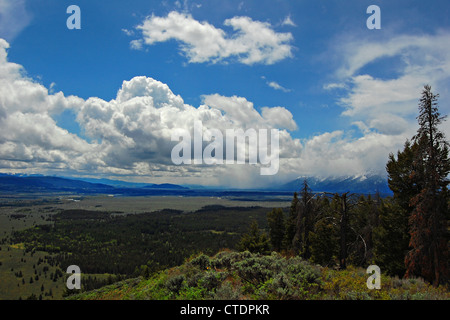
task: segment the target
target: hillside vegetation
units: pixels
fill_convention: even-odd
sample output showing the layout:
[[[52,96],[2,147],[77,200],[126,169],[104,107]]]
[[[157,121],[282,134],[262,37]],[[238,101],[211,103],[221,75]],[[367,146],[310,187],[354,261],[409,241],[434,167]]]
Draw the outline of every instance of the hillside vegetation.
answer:
[[[381,289],[368,289],[366,284],[368,276],[362,268],[350,267],[341,271],[312,264],[297,256],[293,257],[287,257],[275,252],[265,255],[246,251],[240,252],[224,250],[211,257],[204,254],[199,254],[188,259],[182,265],[163,270],[147,277],[141,277],[129,279],[91,291],[72,295],[66,298],[73,300],[174,300],[178,299],[197,300],[225,300],[248,299],[285,300],[296,299],[333,300],[362,299],[393,300],[439,300],[450,299],[449,289],[442,286],[435,288],[422,280],[414,278],[404,279],[382,275],[381,282]]]

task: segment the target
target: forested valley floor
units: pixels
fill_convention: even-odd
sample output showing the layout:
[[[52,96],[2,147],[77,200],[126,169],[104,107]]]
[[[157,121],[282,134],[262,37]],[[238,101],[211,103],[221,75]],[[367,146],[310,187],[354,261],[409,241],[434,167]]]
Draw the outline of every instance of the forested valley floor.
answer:
[[[222,202],[215,199],[173,199],[169,209],[163,209],[165,199],[122,199],[120,210],[111,210],[110,198],[80,198],[67,202],[60,199],[22,200],[8,201],[2,208],[0,216],[3,236],[0,246],[0,299],[222,299],[450,299],[449,289],[445,287],[434,288],[422,279],[406,279],[383,272],[380,290],[368,290],[366,268],[374,260],[373,243],[369,249],[362,244],[373,234],[351,231],[370,225],[372,204],[377,202],[365,197],[365,205],[350,212],[347,240],[348,253],[346,270],[339,270],[339,228],[322,221],[332,221],[339,215],[332,205],[340,198],[325,200],[328,211],[324,220],[319,214],[312,222],[311,238],[316,240],[309,244],[310,257],[305,259],[305,246],[300,244],[300,254],[295,254],[283,247],[289,227],[276,247],[276,217],[281,215],[282,229],[288,226],[292,202]],[[81,290],[67,290],[66,283],[68,276],[66,270],[72,264],[81,268]],[[146,206],[156,210],[146,212]],[[153,207],[144,201],[153,201]]]

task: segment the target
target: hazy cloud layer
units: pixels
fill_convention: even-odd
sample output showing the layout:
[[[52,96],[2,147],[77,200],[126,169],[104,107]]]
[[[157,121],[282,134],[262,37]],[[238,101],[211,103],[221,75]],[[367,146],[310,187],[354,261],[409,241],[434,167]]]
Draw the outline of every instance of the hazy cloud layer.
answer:
[[[26,9],[25,4],[25,0],[0,0],[0,38],[3,38],[9,41],[13,40],[31,21],[31,17]]]
[[[352,40],[342,41],[331,49],[341,57],[335,76],[336,81],[325,85],[325,89],[339,94],[338,104],[343,107],[342,117],[350,119],[363,136],[356,139],[335,133],[337,139],[331,144],[327,138],[328,133],[322,137],[331,150],[340,145],[340,152],[352,155],[361,162],[360,164],[350,161],[357,170],[364,168],[383,173],[388,154],[402,148],[406,139],[410,139],[417,129],[418,100],[425,84],[430,84],[434,92],[440,94],[439,105],[443,114],[448,114],[450,110],[448,103],[450,96],[447,88],[450,84],[450,33],[440,32],[433,35],[395,35],[386,40],[368,42]],[[445,122],[441,128],[448,136],[450,132],[449,122]],[[389,68],[389,78],[379,71],[383,68]],[[339,166],[339,160],[332,162]],[[306,146],[314,141],[315,137]]]
[[[348,95],[341,99],[341,105],[345,107],[344,115],[353,117],[358,116],[371,119],[379,115],[392,114],[403,117],[416,113],[418,98],[425,84],[430,84],[436,91],[445,92],[450,79],[450,34],[441,32],[434,35],[421,35],[413,36],[399,35],[384,41],[366,43],[359,41],[351,41],[341,44],[336,50],[341,51],[343,63],[337,71],[340,83],[328,84],[331,89],[336,86],[349,88]],[[389,78],[369,74],[364,68],[369,66],[376,67],[378,62],[383,59],[396,59],[391,63],[386,63],[390,68],[391,73],[397,75]]]

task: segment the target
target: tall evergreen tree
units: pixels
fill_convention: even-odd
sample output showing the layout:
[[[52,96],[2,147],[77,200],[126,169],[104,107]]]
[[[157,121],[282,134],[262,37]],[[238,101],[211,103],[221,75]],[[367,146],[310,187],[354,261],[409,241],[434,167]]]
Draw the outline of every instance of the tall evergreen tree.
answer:
[[[339,263],[339,269],[346,269],[346,264],[348,252],[347,241],[349,230],[349,202],[348,192],[341,195],[336,195],[340,200],[340,227],[339,236],[340,240]]]
[[[373,260],[374,243],[373,234],[379,223],[379,213],[382,201],[378,194],[376,197],[360,195],[358,200],[350,209],[351,212],[349,222],[349,226],[351,230],[349,242],[350,242],[350,250],[349,254],[350,262],[354,265],[363,266],[367,266],[369,262]]]
[[[420,192],[420,184],[417,180],[417,175],[412,172],[416,172],[422,168],[416,167],[414,161],[415,154],[416,154],[419,147],[418,143],[411,143],[411,141],[407,140],[404,145],[403,151],[397,151],[397,159],[392,152],[389,156],[389,160],[386,166],[386,168],[388,175],[388,186],[393,192],[394,199],[404,210],[409,216],[413,209],[410,203],[411,198]]]
[[[293,198],[291,202],[291,206],[290,207],[288,216],[286,220],[285,232],[284,243],[284,248],[288,251],[292,251],[293,249],[293,241],[296,233],[297,223],[297,218],[298,214],[297,211],[298,197],[298,193],[294,192]]]
[[[314,218],[316,211],[316,204],[314,197],[306,179],[303,181],[303,186],[300,192],[301,197],[297,203],[297,219],[296,232],[293,240],[293,244],[294,250],[301,254],[305,259],[309,259],[311,255],[310,242],[310,233],[313,229],[314,222]]]
[[[251,224],[247,233],[242,236],[240,241],[237,246],[240,251],[248,251],[254,253],[259,253],[264,254],[269,252],[269,240],[264,232],[260,231],[257,221],[253,220]]]
[[[388,175],[388,183],[389,187],[393,192],[393,201],[384,203],[380,215],[380,225],[375,231],[375,262],[379,265],[383,265],[387,273],[393,275],[404,276],[406,271],[405,262],[405,257],[410,249],[409,245],[410,237],[408,220],[414,210],[411,204],[411,199],[420,192],[421,184],[416,173],[424,169],[414,163],[415,155],[419,149],[419,143],[406,140],[403,151],[398,151],[396,157],[391,152],[386,168]]]
[[[419,182],[420,191],[412,198],[410,203],[414,208],[409,219],[411,239],[410,243],[411,249],[406,258],[406,276],[422,276],[436,286],[449,280],[449,255],[448,242],[446,238],[448,213],[448,182],[447,177],[450,171],[450,161],[448,157],[448,144],[443,134],[438,128],[446,116],[441,116],[438,110],[437,100],[439,96],[432,93],[431,87],[427,85],[424,89],[420,100],[418,122],[420,127],[412,140],[418,145],[418,149],[414,156],[413,166],[416,170],[412,174],[413,179]]]
[[[269,231],[269,236],[270,242],[272,246],[272,249],[278,252],[282,250],[283,246],[283,242],[285,235],[285,229],[284,214],[281,208],[277,208],[268,213],[267,219],[268,223]]]
[[[406,270],[404,261],[408,250],[409,241],[410,237],[408,231],[408,214],[398,201],[392,198],[384,200],[380,207],[379,216],[379,225],[374,230],[373,238],[374,242],[374,263],[380,266],[384,266],[382,271],[392,276],[396,275],[400,277],[404,276]]]
[[[336,227],[331,219],[326,219],[332,217],[326,217],[316,222],[314,230],[310,235],[311,241],[311,260],[315,263],[317,263],[323,266],[333,266],[335,258],[338,254],[339,247],[338,244],[339,243],[336,230]]]

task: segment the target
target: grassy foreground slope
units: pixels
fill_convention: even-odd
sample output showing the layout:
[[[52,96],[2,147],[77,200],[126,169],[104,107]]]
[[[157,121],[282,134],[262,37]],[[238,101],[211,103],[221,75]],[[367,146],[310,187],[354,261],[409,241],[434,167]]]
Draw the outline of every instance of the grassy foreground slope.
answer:
[[[123,299],[140,300],[148,299],[153,300],[180,299],[192,300],[213,299],[251,299],[255,300],[266,299],[282,300],[291,299],[390,299],[401,300],[412,299],[425,300],[429,299],[433,300],[450,299],[450,291],[443,287],[435,288],[419,279],[403,279],[393,278],[382,275],[380,290],[369,290],[366,284],[368,276],[364,269],[351,267],[342,271],[335,270],[314,265],[298,257],[285,257],[277,253],[266,255],[253,254],[249,252],[222,251],[212,257],[202,254],[190,258],[182,265],[159,272],[147,278],[140,277],[126,280],[92,291],[70,296],[66,299],[89,300],[119,300]]]

